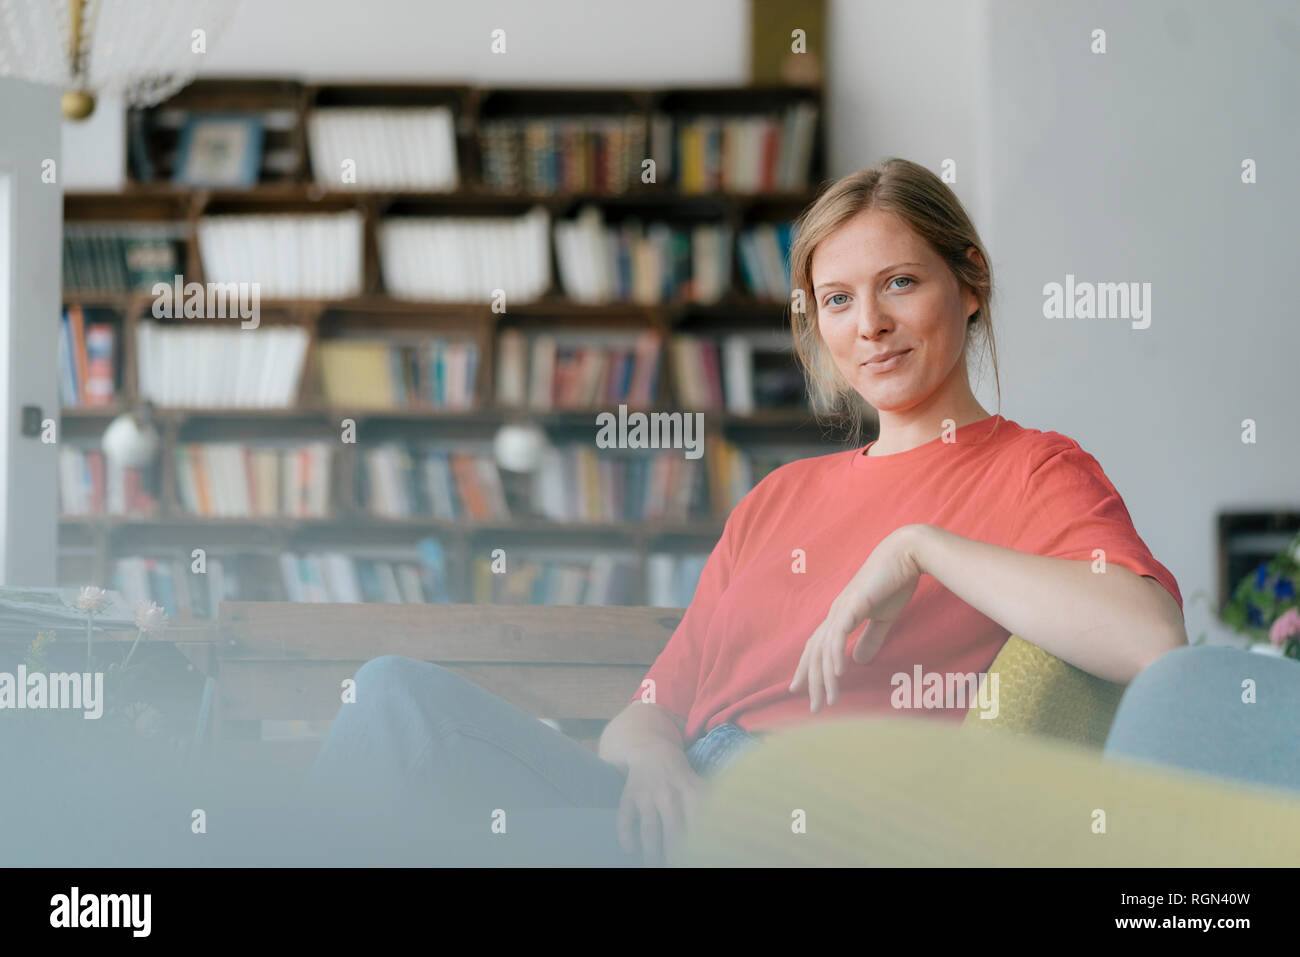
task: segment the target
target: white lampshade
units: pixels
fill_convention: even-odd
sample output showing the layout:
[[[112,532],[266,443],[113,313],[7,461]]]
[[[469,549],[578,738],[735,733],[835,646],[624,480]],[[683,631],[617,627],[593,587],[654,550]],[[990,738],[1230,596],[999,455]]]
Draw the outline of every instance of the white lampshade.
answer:
[[[494,454],[499,466],[507,471],[524,473],[534,471],[538,466],[548,442],[545,432],[535,424],[505,424],[497,432],[494,439]]]
[[[131,413],[125,413],[113,419],[105,430],[102,440],[103,451],[112,464],[130,468],[143,468],[152,464],[158,452],[160,439],[157,429],[150,423],[141,425]]]

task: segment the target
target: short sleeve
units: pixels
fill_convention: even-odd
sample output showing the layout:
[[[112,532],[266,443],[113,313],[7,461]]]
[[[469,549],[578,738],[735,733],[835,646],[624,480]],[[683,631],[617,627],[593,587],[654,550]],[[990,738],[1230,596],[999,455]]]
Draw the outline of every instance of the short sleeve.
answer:
[[[718,541],[705,564],[690,604],[664,649],[658,656],[630,701],[642,700],[642,693],[647,681],[653,681],[655,703],[687,720],[696,695],[704,640],[715,609],[731,578],[733,570],[733,545],[737,510],[733,510]]]
[[[1183,600],[1175,578],[1166,567],[1156,560],[1136,531],[1125,504],[1095,458],[1071,440],[1069,445],[1054,449],[1030,471],[1012,525],[1010,547],[1032,554],[1074,560],[1093,560],[1095,550],[1103,549],[1106,563],[1119,565],[1137,574],[1151,577],[1161,583],[1182,608]]]

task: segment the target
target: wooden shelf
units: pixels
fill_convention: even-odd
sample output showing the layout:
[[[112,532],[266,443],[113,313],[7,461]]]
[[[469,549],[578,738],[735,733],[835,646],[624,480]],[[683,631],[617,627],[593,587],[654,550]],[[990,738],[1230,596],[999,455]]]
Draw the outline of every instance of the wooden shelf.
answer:
[[[450,423],[472,423],[499,424],[505,421],[531,421],[539,424],[578,425],[593,424],[597,415],[617,410],[605,406],[587,409],[562,409],[544,410],[496,407],[466,410],[444,410],[417,408],[356,408],[300,405],[286,408],[253,408],[231,407],[196,408],[155,408],[155,420],[165,423],[181,423],[209,419],[251,419],[289,422],[313,419],[332,424],[345,417],[361,420],[404,420],[423,424]],[[797,424],[814,420],[813,412],[804,408],[758,410],[752,413],[742,414],[703,409],[706,426]],[[123,405],[109,408],[66,407],[61,413],[64,420],[109,420],[124,411]],[[628,412],[659,413],[681,413],[683,409],[658,407],[646,409],[631,408]]]
[[[93,515],[60,515],[60,527],[109,531],[128,528],[137,529],[179,530],[186,533],[203,528],[260,528],[286,532],[317,531],[390,531],[403,534],[415,531],[452,536],[468,536],[494,534],[556,535],[564,537],[601,535],[632,539],[648,539],[679,536],[714,540],[721,534],[723,523],[711,520],[686,523],[645,521],[633,522],[556,522],[538,519],[486,521],[452,521],[428,517],[386,517],[360,513],[325,517],[247,516],[233,517],[172,514],[155,516]]]
[[[388,190],[365,188],[330,189],[313,182],[262,183],[242,188],[193,188],[170,183],[129,184],[121,191],[71,190],[64,193],[65,209],[81,218],[94,211],[107,214],[115,210],[128,215],[138,210],[142,203],[153,201],[157,209],[174,211],[178,218],[201,213],[210,206],[233,202],[266,204],[269,208],[279,204],[354,203],[380,207],[397,202],[461,206],[480,203],[487,207],[496,206],[519,207],[543,206],[558,214],[586,204],[674,206],[680,204],[725,205],[742,209],[752,206],[785,204],[805,206],[817,197],[817,189],[707,193],[687,192],[658,184],[642,185],[624,192],[578,192],[556,193],[503,192],[472,186],[440,191]]]
[[[155,109],[155,119],[168,111],[289,111],[295,122],[274,133],[277,150],[296,154],[290,168],[246,189],[194,188],[170,182],[171,156],[179,135],[175,112],[151,134],[149,152],[160,179],[110,192],[74,191],[64,194],[64,221],[173,223],[182,237],[180,267],[187,281],[204,281],[197,236],[199,218],[222,213],[357,210],[364,214],[363,294],[347,298],[261,299],[261,325],[296,324],[307,330],[309,346],[296,404],[285,408],[157,408],[162,436],[160,510],[155,516],[62,516],[59,523],[63,553],[89,565],[98,583],[107,585],[114,558],[134,554],[187,555],[197,538],[228,551],[267,553],[297,549],[410,545],[426,534],[445,542],[457,600],[470,601],[472,558],[495,539],[527,545],[627,550],[636,556],[642,580],[651,550],[707,552],[722,533],[724,515],[687,522],[556,523],[533,518],[498,522],[441,521],[430,517],[388,518],[370,515],[351,504],[358,446],[345,446],[335,456],[329,518],[204,517],[178,513],[172,452],[179,443],[254,438],[318,438],[336,431],[342,417],[369,426],[366,444],[381,436],[399,439],[478,440],[505,422],[532,422],[555,430],[594,428],[596,414],[617,408],[541,410],[495,406],[496,338],[505,328],[531,333],[559,329],[627,333],[650,328],[665,338],[679,332],[707,336],[747,330],[789,331],[788,303],[763,301],[745,292],[734,248],[730,294],[713,303],[580,303],[563,296],[553,256],[550,291],[532,302],[511,301],[505,314],[492,313],[489,302],[410,301],[386,294],[378,259],[376,224],[389,215],[506,215],[541,206],[555,220],[570,217],[589,204],[604,210],[611,224],[632,216],[687,224],[704,221],[726,223],[736,235],[750,223],[792,218],[813,202],[826,178],[825,110],[818,111],[808,188],[768,192],[686,193],[670,182],[643,184],[634,177],[625,191],[505,192],[484,187],[479,137],[483,120],[602,113],[645,119],[648,151],[651,118],[662,112],[685,118],[705,113],[751,113],[776,110],[803,100],[823,104],[822,88],[797,86],[625,88],[609,87],[493,87],[411,83],[311,84],[284,78],[216,78],[197,81]],[[314,181],[306,133],[309,111],[321,106],[448,105],[453,111],[460,188],[444,191],[330,188]],[[480,345],[479,404],[473,409],[331,407],[324,402],[313,372],[317,344],[340,331],[353,332],[363,325],[381,337],[402,330],[471,338]],[[154,296],[147,290],[72,290],[64,294],[65,304],[106,310],[119,316],[121,395],[112,406],[62,409],[66,430],[84,441],[136,401],[135,337],[138,323],[149,318]],[[703,410],[706,431],[718,441],[734,431],[758,445],[778,439],[833,449],[809,409],[760,409],[749,415]],[[694,412],[670,405],[674,384],[665,347],[655,405],[644,412]],[[224,324],[236,329],[235,320],[170,319],[170,325]]]

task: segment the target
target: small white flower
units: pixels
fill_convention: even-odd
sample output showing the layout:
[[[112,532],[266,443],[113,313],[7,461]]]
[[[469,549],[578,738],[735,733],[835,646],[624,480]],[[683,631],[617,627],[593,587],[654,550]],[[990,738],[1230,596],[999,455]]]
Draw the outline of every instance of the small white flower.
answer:
[[[168,620],[164,608],[151,601],[139,603],[136,607],[135,620],[138,628],[143,632],[152,632],[160,630],[166,626]]]
[[[96,613],[105,609],[110,601],[108,592],[97,586],[89,585],[82,588],[75,602],[77,608],[88,613]]]
[[[143,737],[149,738],[158,735],[163,723],[163,716],[155,707],[143,702],[136,702],[127,706],[124,710],[127,719],[131,721],[136,733]]]

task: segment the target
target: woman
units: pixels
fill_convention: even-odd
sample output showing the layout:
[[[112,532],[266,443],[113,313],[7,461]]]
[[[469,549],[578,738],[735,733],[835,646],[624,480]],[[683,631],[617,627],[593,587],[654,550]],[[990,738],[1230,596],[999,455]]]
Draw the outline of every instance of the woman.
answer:
[[[967,353],[980,337],[992,347],[990,270],[979,237],[955,194],[926,168],[893,158],[833,183],[800,218],[791,255],[794,344],[818,406],[850,411],[865,401],[879,416],[879,437],[866,447],[794,462],[770,473],[732,510],[682,621],[625,710],[606,726],[596,755],[444,668],[390,656],[368,663],[358,674],[358,702],[342,709],[315,769],[318,780],[353,775],[385,794],[399,788],[426,808],[437,799],[440,819],[481,830],[492,808],[614,808],[621,850],[656,864],[693,815],[704,781],[763,733],[820,715],[890,713],[916,702],[896,692],[900,676],[983,673],[1012,632],[1094,675],[1125,684],[1159,656],[1186,643],[1178,584],[1138,537],[1125,506],[1097,462],[1066,435],[1029,429],[982,409],[968,382]],[[921,716],[960,722],[967,702],[927,702]],[[612,845],[614,821],[590,814],[583,834]]]

